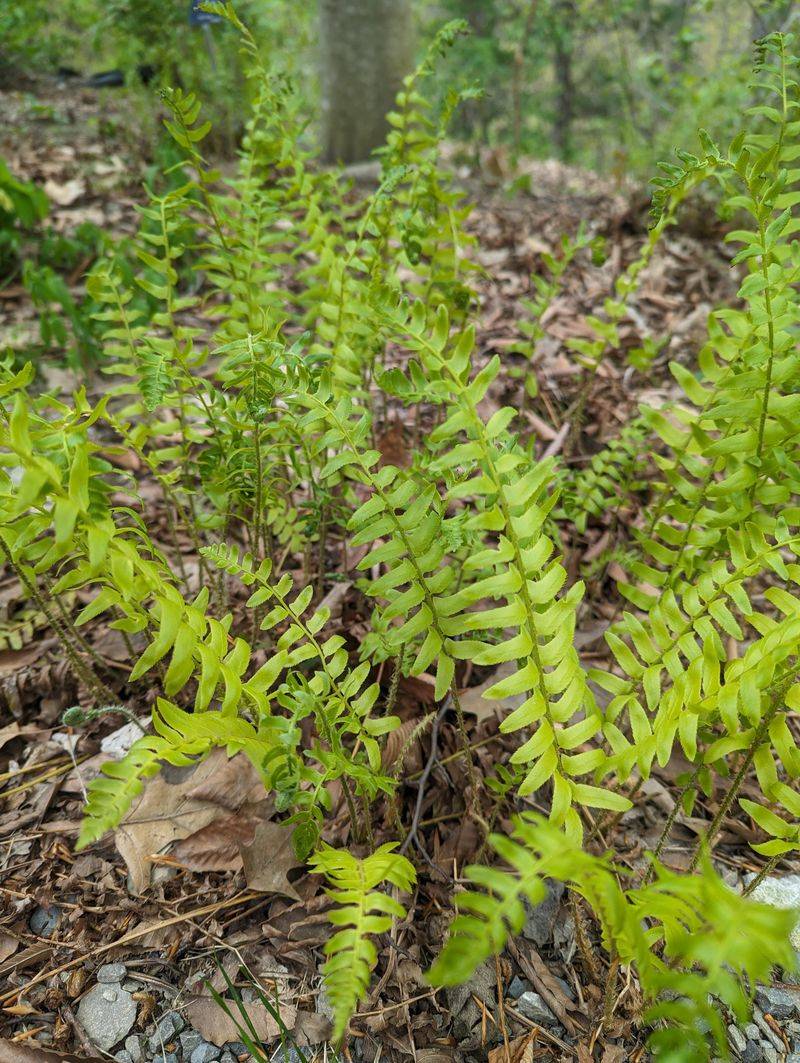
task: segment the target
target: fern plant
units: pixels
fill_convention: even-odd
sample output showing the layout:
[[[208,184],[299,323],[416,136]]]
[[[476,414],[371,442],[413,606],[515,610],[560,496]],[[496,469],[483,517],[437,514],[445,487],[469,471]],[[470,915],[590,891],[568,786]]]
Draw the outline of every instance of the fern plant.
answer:
[[[371,849],[374,812],[386,798],[397,821],[401,780],[382,767],[383,739],[400,724],[393,707],[401,675],[432,676],[432,731],[452,711],[467,775],[464,812],[485,839],[506,809],[534,800],[547,819],[516,818],[511,837],[492,833],[491,847],[508,868],[472,868],[449,943],[430,973],[437,985],[462,979],[520,928],[523,900],[539,900],[544,876],[558,878],[594,912],[610,967],[631,966],[649,1008],[643,1017],[663,1058],[700,1059],[724,1050],[724,1031],[709,995],[742,1018],[749,998],[743,984],[768,977],[771,962],[788,963],[786,919],[727,891],[705,856],[736,801],[768,837],[757,850],[771,862],[798,846],[800,753],[788,716],[800,703],[800,637],[797,403],[793,369],[798,323],[794,149],[798,85],[792,38],[769,37],[760,50],[757,92],[774,93],[780,105],[761,104],[726,151],[704,138],[702,158],[683,154],[656,186],[654,227],[593,327],[596,340],[573,345],[586,373],[573,415],[580,443],[581,404],[602,361],[616,353],[616,325],[661,235],[697,183],[717,179],[744,227],[731,233],[746,272],[739,308],[715,312],[696,369],[673,366],[683,401],[639,416],[580,473],[567,473],[554,458],[541,460],[511,406],[491,411],[490,390],[504,367],[475,351],[467,211],[438,158],[452,110],[472,89],[454,90],[437,116],[420,91],[438,51],[455,45],[463,26],[447,25],[399,96],[376,190],[358,201],[335,175],[314,168],[287,82],[264,69],[255,42],[228,3],[211,6],[238,30],[249,71],[254,105],[236,174],[224,183],[204,155],[208,126],[193,95],[165,92],[169,131],[183,156],[169,189],[143,206],[133,286],[113,260],[101,261],[90,281],[112,386],[96,405],[80,390],[69,402],[35,390],[33,368],[0,370],[0,550],[59,639],[89,702],[119,705],[144,676],[157,691],[151,731],[91,783],[79,845],[89,845],[118,824],[141,787],[164,764],[192,764],[216,747],[248,755],[293,831],[297,854],[331,882],[335,925],[325,974],[339,1040],[367,988],[380,936],[404,910],[379,887],[411,888],[416,871],[389,843],[362,857],[327,846],[335,793],[341,792],[351,842]],[[641,781],[680,753],[688,762],[681,806],[729,780],[688,874],[675,875],[659,863],[674,815],[639,882],[593,849],[601,825],[630,809]],[[609,510],[629,574],[619,587],[624,609],[607,631],[608,666],[581,660],[574,630],[592,604],[562,558],[562,546]],[[460,701],[468,670],[500,667],[484,691],[516,749],[482,788]],[[354,567],[373,612],[361,646],[335,628],[323,598],[337,575]],[[387,462],[377,442],[390,406],[407,405],[431,429],[408,461]],[[100,616],[128,640],[131,663],[124,688],[93,649],[85,627]],[[131,452],[157,489],[159,525],[133,477],[112,461]],[[646,499],[643,523],[620,521],[620,505],[632,492]],[[532,314],[556,294],[560,264]],[[380,680],[389,657],[395,674],[385,699]],[[404,848],[420,837],[414,818]]]

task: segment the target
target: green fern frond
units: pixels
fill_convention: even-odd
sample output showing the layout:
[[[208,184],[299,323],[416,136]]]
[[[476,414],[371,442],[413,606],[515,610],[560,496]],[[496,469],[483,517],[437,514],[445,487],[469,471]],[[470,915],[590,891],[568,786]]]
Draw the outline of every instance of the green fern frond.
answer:
[[[465,982],[478,964],[501,950],[510,934],[518,932],[525,920],[524,899],[537,904],[544,896],[547,877],[561,881],[587,901],[599,921],[603,945],[618,962],[635,965],[647,1006],[644,1020],[659,1026],[650,1035],[650,1046],[679,1063],[693,1063],[727,1051],[727,1030],[715,996],[744,1023],[750,1011],[750,985],[770,979],[773,966],[793,962],[789,939],[793,918],[775,918],[775,910],[741,897],[728,888],[705,860],[698,875],[677,875],[655,863],[655,880],[648,885],[625,888],[619,882],[629,877],[626,870],[576,847],[541,816],[515,817],[512,836],[491,835],[491,845],[511,871],[470,866],[464,874],[474,887],[457,896],[458,911],[445,948],[428,975],[434,986]]]
[[[416,880],[416,872],[410,862],[403,856],[394,852],[397,843],[389,843],[380,847],[372,854],[361,860],[346,851],[325,846],[311,857],[310,866],[315,873],[324,874],[332,886],[326,892],[336,906],[329,915],[330,923],[339,928],[324,948],[328,958],[323,970],[326,992],[334,1010],[333,1040],[338,1043],[344,1035],[349,1020],[366,993],[371,971],[377,960],[377,953],[371,937],[389,931],[393,919],[402,919],[406,912],[398,901],[376,888],[385,882],[402,891],[410,891]]]

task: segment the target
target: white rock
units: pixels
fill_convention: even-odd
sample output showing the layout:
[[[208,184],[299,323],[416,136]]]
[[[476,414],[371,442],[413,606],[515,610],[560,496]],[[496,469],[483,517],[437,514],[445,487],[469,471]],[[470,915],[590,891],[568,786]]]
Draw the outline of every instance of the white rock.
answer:
[[[795,909],[797,913],[797,922],[791,936],[792,945],[796,949],[800,949],[800,874],[781,876],[768,876],[748,895],[753,899],[772,906],[783,909]]]

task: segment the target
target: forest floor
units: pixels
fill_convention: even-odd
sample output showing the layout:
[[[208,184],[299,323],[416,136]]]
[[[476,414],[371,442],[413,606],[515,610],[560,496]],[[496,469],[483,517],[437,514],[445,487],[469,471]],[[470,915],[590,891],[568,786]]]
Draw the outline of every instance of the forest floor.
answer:
[[[249,1059],[235,1026],[209,995],[207,980],[219,990],[246,965],[254,981],[240,985],[249,1013],[276,1060],[309,1059],[335,1059],[326,1042],[329,1008],[319,986],[327,901],[319,879],[300,868],[258,778],[244,757],[212,756],[194,770],[168,769],[152,780],[119,830],[77,855],[74,850],[85,786],[108,756],[120,756],[139,733],[136,726],[113,713],[78,730],[63,726],[60,715],[83,697],[62,651],[9,573],[0,580],[0,1028],[2,1062],[95,1057],[132,1063],[155,1059],[173,1063]],[[421,877],[406,920],[381,941],[369,998],[353,1021],[343,1060],[506,1060],[505,1029],[514,1063],[535,1060],[622,1061],[646,1058],[634,1021],[638,1002],[632,980],[619,980],[609,1020],[602,1024],[608,971],[581,956],[582,913],[556,890],[530,914],[524,929],[496,964],[484,965],[464,988],[434,992],[423,976],[445,937],[457,878],[484,846],[480,829],[465,813],[466,772],[453,720],[439,713],[432,728],[407,751],[400,776],[399,815],[412,830]],[[470,225],[478,240],[479,357],[502,353],[506,366],[486,401],[523,410],[546,453],[558,454],[570,434],[581,371],[565,339],[592,333],[583,322],[613,294],[613,279],[637,254],[647,233],[647,197],[552,163],[527,163],[531,191],[506,195],[495,157],[459,173],[476,205]],[[620,349],[602,365],[587,394],[580,444],[571,460],[583,462],[633,416],[640,401],[658,404],[677,394],[666,363],[695,359],[710,308],[733,298],[736,288],[720,226],[701,213],[666,234],[622,323]],[[41,84],[33,91],[0,94],[6,125],[0,136],[0,153],[18,175],[42,183],[52,201],[51,226],[65,232],[88,220],[120,236],[135,231],[143,165],[113,96]],[[638,518],[634,505],[618,519],[600,513],[567,557],[570,573],[588,579],[577,635],[583,657],[607,660],[603,632],[621,608],[611,564],[592,565]],[[524,394],[518,322],[545,253],[557,252],[561,236],[582,225],[604,241],[604,263],[579,255],[570,267],[564,288],[545,315],[535,368],[539,388],[534,400]],[[623,864],[636,869],[675,806],[683,764],[673,759],[642,787],[634,809],[598,836]],[[512,748],[493,707],[479,697],[488,675],[464,676],[463,702],[476,768],[487,777]],[[800,1026],[769,997],[761,997],[751,1027],[731,1034],[734,1047],[748,1060],[788,1058]],[[157,692],[144,681],[125,687],[127,652],[119,634],[98,621],[84,632],[114,691],[143,721]],[[339,631],[355,646],[369,614],[335,540],[326,559],[326,598]],[[37,344],[36,311],[18,278],[0,289],[0,348]],[[383,751],[388,771],[422,717],[435,711],[432,682],[425,676],[400,681],[397,710],[404,722]],[[746,844],[756,836],[746,821],[727,818],[715,849],[715,865],[733,886],[761,867]],[[679,812],[664,861],[681,869],[714,810],[714,799],[701,799],[689,817]],[[412,428],[392,409],[379,440],[385,460],[406,464]],[[40,365],[45,387],[69,390],[78,375],[51,354]],[[625,354],[652,340],[664,341],[647,375],[634,372]],[[136,468],[151,530],[166,522],[144,471]],[[277,1025],[253,992],[258,983],[275,998],[290,1039],[282,1049]],[[394,835],[390,809],[375,809],[376,843]],[[325,834],[329,841],[347,842],[347,818],[341,807]],[[86,261],[66,279],[77,298]],[[186,568],[197,562],[189,538],[183,545]],[[89,392],[100,393],[103,381],[90,375]],[[789,859],[781,870],[800,871]]]

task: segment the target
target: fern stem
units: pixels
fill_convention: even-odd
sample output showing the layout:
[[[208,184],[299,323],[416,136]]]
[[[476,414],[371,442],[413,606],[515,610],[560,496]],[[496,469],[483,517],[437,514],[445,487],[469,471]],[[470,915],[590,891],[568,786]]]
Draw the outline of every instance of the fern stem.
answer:
[[[698,843],[689,866],[688,871],[695,870],[703,853],[707,848],[710,853],[715,838],[722,824],[739,792],[758,750],[768,733],[769,727],[779,709],[782,696],[794,680],[793,676],[789,680],[785,680],[773,696],[772,703],[762,718],[737,772],[705,834]]]
[[[776,854],[770,858],[764,866],[753,879],[743,890],[743,895],[746,896],[752,893],[774,870],[786,854]]]
[[[23,565],[15,561],[4,539],[0,536],[0,549],[8,564],[15,573],[31,598],[47,619],[60,641],[77,675],[98,700],[114,703],[117,699],[116,695],[81,657],[72,642],[67,631],[32,581],[28,577]]]
[[[682,807],[683,800],[689,792],[696,789],[700,770],[698,765],[690,779],[681,789],[675,800],[673,807],[669,814],[653,852],[653,860],[647,869],[643,881],[644,885],[650,884],[655,874],[655,861],[659,859],[666,843],[670,836],[675,823]]]
[[[764,226],[763,219],[759,216],[759,236],[762,248],[761,261],[761,269],[764,280],[764,305],[767,321],[768,354],[765,381],[762,397],[757,439],[756,458],[759,466],[763,447],[769,400],[772,383],[773,366],[775,355],[775,325],[772,304],[770,280],[769,275],[770,257],[766,241],[766,232]],[[758,479],[757,475],[750,487],[750,494],[752,499]]]

